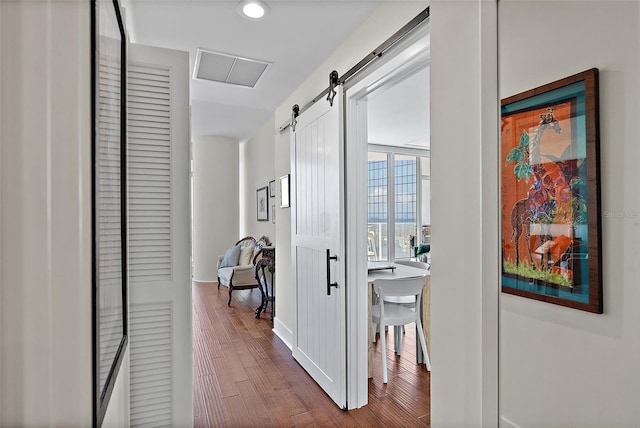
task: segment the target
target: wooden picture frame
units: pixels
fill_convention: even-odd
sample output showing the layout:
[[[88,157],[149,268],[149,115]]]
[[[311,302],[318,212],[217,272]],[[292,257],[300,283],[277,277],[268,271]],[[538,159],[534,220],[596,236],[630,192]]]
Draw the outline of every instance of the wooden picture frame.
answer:
[[[268,186],[266,186],[261,188],[257,189],[256,194],[256,201],[257,221],[269,221],[269,205]]]
[[[118,0],[91,0],[92,92],[92,276],[93,382],[93,425],[99,427],[103,421],[128,342],[127,266],[126,177],[126,42],[123,20]]]
[[[600,188],[598,70],[594,68],[504,99],[501,103],[501,172],[502,292],[595,313],[603,313],[602,287]]]

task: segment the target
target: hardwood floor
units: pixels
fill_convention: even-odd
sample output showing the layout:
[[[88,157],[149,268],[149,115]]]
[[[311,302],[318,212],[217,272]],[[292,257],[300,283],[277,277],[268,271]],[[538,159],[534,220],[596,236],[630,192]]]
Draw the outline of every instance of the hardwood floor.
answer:
[[[362,408],[346,412],[339,409],[292,357],[290,349],[274,334],[268,314],[256,319],[253,311],[259,305],[260,295],[258,290],[234,291],[231,307],[227,307],[228,290],[223,286],[218,291],[216,283],[193,283],[193,383],[194,427],[425,427],[430,425],[429,375],[424,366],[415,364],[415,329],[408,325],[402,341],[402,356],[396,357],[393,352],[393,332],[390,328],[388,360],[389,384],[383,385],[379,340],[374,357],[374,378],[369,380],[369,404]]]

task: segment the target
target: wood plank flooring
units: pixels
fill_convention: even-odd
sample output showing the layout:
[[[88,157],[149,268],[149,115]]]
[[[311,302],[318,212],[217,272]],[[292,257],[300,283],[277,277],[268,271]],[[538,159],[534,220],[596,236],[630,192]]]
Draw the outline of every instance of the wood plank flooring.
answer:
[[[390,383],[383,385],[379,340],[374,355],[374,378],[369,380],[369,404],[362,408],[346,412],[339,409],[292,357],[290,349],[271,331],[272,327],[268,313],[256,320],[253,310],[259,305],[260,295],[259,290],[246,290],[234,291],[231,307],[226,306],[228,291],[226,287],[217,288],[217,283],[193,283],[193,405],[195,427],[426,427],[430,425],[429,375],[424,366],[415,364],[415,329],[408,325],[402,339],[402,355],[398,357],[393,354],[393,328],[389,329],[387,358]]]

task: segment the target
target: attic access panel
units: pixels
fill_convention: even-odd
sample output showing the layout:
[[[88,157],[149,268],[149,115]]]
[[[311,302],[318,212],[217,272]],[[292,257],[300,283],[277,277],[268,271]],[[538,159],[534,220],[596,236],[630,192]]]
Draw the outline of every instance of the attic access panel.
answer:
[[[259,60],[241,57],[197,48],[193,78],[199,80],[205,80],[228,84],[253,88],[259,84],[271,63]]]

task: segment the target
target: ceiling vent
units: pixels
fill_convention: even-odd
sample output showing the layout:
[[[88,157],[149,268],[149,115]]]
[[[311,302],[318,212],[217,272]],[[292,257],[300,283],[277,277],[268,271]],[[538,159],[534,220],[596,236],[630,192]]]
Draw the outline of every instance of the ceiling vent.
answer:
[[[271,66],[271,63],[253,59],[244,58],[198,48],[196,54],[193,79],[212,81],[241,86],[253,88],[258,85],[267,69]]]

